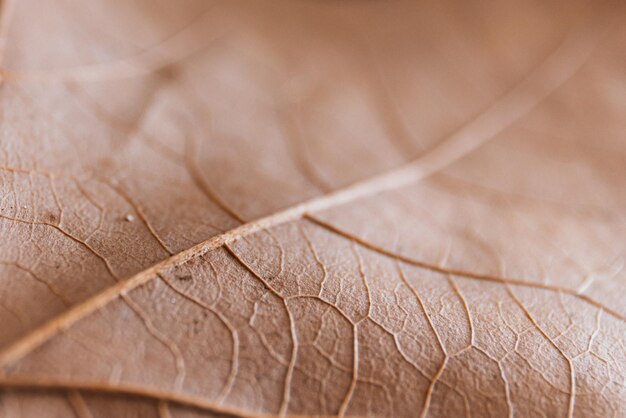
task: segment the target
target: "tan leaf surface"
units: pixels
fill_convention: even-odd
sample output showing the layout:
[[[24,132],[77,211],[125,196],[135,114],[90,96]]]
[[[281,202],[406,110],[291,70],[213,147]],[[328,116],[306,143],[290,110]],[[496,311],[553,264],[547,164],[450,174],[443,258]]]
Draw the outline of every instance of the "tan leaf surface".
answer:
[[[626,130],[626,18],[619,2],[395,2],[104,1],[3,0],[0,27],[0,417],[181,417],[306,415],[385,416],[621,417],[626,415],[625,284]]]

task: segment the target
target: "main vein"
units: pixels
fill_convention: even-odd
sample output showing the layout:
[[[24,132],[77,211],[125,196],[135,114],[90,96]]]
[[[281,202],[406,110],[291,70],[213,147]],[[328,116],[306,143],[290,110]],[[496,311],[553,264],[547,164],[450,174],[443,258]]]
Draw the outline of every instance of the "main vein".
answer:
[[[29,333],[0,352],[0,367],[17,361],[58,333],[122,295],[152,280],[160,272],[169,267],[182,264],[228,243],[262,230],[300,219],[308,213],[315,213],[389,190],[403,187],[419,181],[441,170],[480,147],[530,111],[576,73],[591,54],[606,28],[606,20],[594,18],[566,36],[562,43],[522,80],[488,108],[467,124],[419,158],[398,168],[288,208],[273,214],[245,224],[216,236],[174,255],[86,300]]]

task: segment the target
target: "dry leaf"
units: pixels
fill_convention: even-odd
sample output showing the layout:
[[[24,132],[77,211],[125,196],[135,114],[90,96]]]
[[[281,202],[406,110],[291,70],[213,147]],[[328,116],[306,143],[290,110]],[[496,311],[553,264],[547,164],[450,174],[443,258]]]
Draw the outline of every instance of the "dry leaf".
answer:
[[[381,2],[109,1],[3,0],[0,27],[1,80],[0,91],[0,417],[187,417],[241,415],[519,416],[626,416],[625,289],[626,123],[626,28],[621,4],[597,2]]]

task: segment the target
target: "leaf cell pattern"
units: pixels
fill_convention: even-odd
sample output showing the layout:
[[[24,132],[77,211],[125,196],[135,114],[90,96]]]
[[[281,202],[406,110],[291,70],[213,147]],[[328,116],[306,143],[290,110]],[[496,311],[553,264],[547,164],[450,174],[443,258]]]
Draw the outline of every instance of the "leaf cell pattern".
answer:
[[[497,5],[393,3],[227,2],[72,2],[3,0],[0,27],[0,416],[100,417],[327,416],[545,416],[618,417],[626,414],[626,370],[624,290],[626,149],[623,142],[625,30],[623,8],[619,3],[572,2],[567,5],[506,2]]]

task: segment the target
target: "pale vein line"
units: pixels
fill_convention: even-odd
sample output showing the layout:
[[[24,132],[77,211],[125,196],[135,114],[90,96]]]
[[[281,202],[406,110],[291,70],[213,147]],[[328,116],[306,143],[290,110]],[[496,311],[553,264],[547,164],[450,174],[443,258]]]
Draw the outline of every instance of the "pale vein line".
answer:
[[[279,292],[269,285],[269,283],[240,257],[227,243],[224,247],[244,268],[264,285],[268,290],[279,298],[283,300],[283,305],[289,320],[289,324],[292,341],[292,349],[289,363],[287,365],[287,370],[283,387],[283,396],[278,415],[282,417],[286,415],[288,411],[290,396],[291,383],[297,357],[297,333],[295,327],[295,321],[286,300],[281,296]]]
[[[196,16],[188,25],[156,45],[146,49],[135,56],[104,64],[87,65],[79,67],[49,71],[31,71],[27,72],[11,71],[3,71],[2,76],[5,81],[56,81],[60,82],[71,81],[98,81],[108,79],[115,79],[126,78],[151,74],[158,70],[181,60],[204,48],[219,37],[214,35],[207,41],[207,36],[197,36],[196,31],[207,23],[207,18],[211,16],[210,9]]]
[[[9,31],[14,13],[14,8],[17,1],[11,0],[0,0],[1,5],[0,12],[2,14],[0,17],[0,66],[4,58],[4,53],[6,48],[8,36]],[[2,82],[3,76],[0,71],[0,83]]]
[[[83,398],[78,390],[72,390],[68,393],[67,397],[72,407],[76,413],[79,418],[94,418],[87,404]]]
[[[295,320],[287,304],[287,300],[282,300],[289,319],[291,337],[292,341],[292,352],[285,379],[283,391],[283,399],[279,411],[279,416],[283,417],[287,415],[289,406],[291,391],[291,383],[296,364],[298,351],[297,340],[298,342],[297,333],[295,327]]]
[[[232,355],[231,368],[225,385],[217,398],[218,400],[217,404],[222,404],[230,393],[234,384],[238,370],[239,352],[239,339],[237,330],[224,315],[199,299],[179,289],[164,277],[160,276],[159,277],[172,291],[189,301],[216,316],[221,321],[231,334],[233,346]]]
[[[126,385],[112,384],[108,382],[92,381],[81,381],[81,382],[50,379],[39,379],[34,380],[24,379],[16,379],[13,378],[0,380],[0,387],[13,389],[40,390],[78,390],[90,393],[102,393],[116,395],[132,396],[174,403],[176,404],[190,406],[211,412],[231,415],[239,417],[270,417],[270,414],[256,414],[251,412],[229,407],[225,407],[206,400],[200,397],[180,393],[170,392],[153,388],[134,385]]]
[[[334,189],[328,181],[323,178],[318,172],[315,166],[311,163],[307,143],[305,139],[306,135],[301,123],[302,103],[298,102],[294,104],[295,110],[291,112],[283,110],[279,112],[283,122],[288,126],[286,145],[295,163],[308,182],[322,192],[327,193]]]
[[[475,334],[473,322],[471,313],[469,305],[466,299],[460,290],[458,286],[452,277],[452,274],[446,274],[446,277],[450,286],[459,299],[464,308],[465,312],[464,312],[467,317],[468,325],[468,329],[470,336],[469,347],[475,346]]]
[[[353,360],[352,379],[349,387],[343,399],[338,412],[338,416],[344,417],[355,390],[358,380],[358,355],[359,351],[358,336],[358,325],[353,323]]]
[[[33,226],[44,226],[52,228],[56,230],[74,242],[85,248],[96,257],[101,260],[109,274],[117,281],[121,280],[119,277],[114,271],[109,261],[95,250],[90,244],[76,237],[64,229],[59,225],[47,222],[39,221],[29,221],[24,219],[8,216],[0,213],[0,219],[5,219],[11,221]]]
[[[175,380],[174,387],[176,391],[180,391],[183,387],[184,382],[186,375],[186,368],[183,354],[177,344],[155,326],[153,322],[143,308],[127,294],[122,294],[121,297],[135,314],[140,318],[148,332],[158,341],[164,345],[169,350],[172,355],[177,373]]]
[[[171,256],[173,253],[151,224],[144,210],[120,184],[111,182],[104,178],[101,178],[100,181],[105,184],[119,195],[135,212],[150,234],[164,251]]]
[[[571,360],[559,346],[538,323],[530,312],[507,284],[507,292],[527,318],[543,337],[561,354],[568,366],[570,374],[570,387],[567,418],[572,418],[574,414],[575,401],[576,395],[576,376],[574,367]]]
[[[158,410],[159,418],[172,418],[168,405],[169,404],[165,401],[159,401],[158,404]]]
[[[411,291],[424,314],[427,321],[436,338],[444,358],[439,368],[433,377],[427,389],[421,413],[420,414],[420,418],[425,418],[427,415],[429,410],[434,389],[444,371],[446,365],[449,357],[444,344],[429,314],[427,309],[420,296],[417,290],[408,280],[401,266],[400,262],[397,262],[397,268],[401,279],[405,286]]]
[[[245,224],[245,219],[229,206],[213,189],[203,175],[200,169],[197,165],[195,158],[197,152],[195,141],[191,137],[186,141],[185,152],[185,166],[193,182],[196,186],[207,198],[209,200],[230,216],[239,222]]]
[[[410,185],[444,168],[478,148],[532,109],[571,77],[585,63],[604,31],[604,19],[586,25],[578,32],[570,34],[561,45],[524,79],[489,108],[454,134],[421,157],[406,165],[347,187],[293,206],[269,216],[242,225],[227,232],[211,238],[171,257],[94,296],[38,328],[0,352],[0,366],[16,361],[67,327],[115,299],[123,292],[127,292],[152,280],[161,270],[174,265],[179,265],[237,239],[274,226],[302,218],[305,214],[321,211],[389,190]]]
[[[602,309],[616,318],[626,321],[626,317],[595,300],[572,289],[543,283],[498,276],[477,273],[455,269],[445,268],[439,265],[431,264],[400,254],[379,246],[369,241],[347,232],[330,223],[306,213],[304,218],[340,236],[357,243],[366,248],[383,255],[421,268],[448,275],[452,275],[460,278],[471,279],[532,288],[548,291],[565,293],[572,296],[580,299],[598,308]],[[469,313],[468,306],[458,289],[455,289],[459,294],[464,306]],[[473,329],[470,324],[470,332]]]
[[[26,273],[36,281],[43,285],[54,295],[67,307],[71,306],[71,301],[59,290],[52,284],[38,276],[34,271],[23,266],[19,262],[11,260],[6,260],[0,259],[0,265],[12,266]]]
[[[371,310],[373,305],[371,291],[364,268],[364,264],[362,258],[359,253],[355,242],[351,245],[351,249],[357,263],[359,275],[367,296],[368,302],[367,308],[367,312],[364,317],[359,320],[358,322],[366,318],[371,317]]]
[[[446,355],[439,368],[433,378],[427,390],[421,413],[420,414],[420,418],[426,418],[430,409],[432,397],[436,386],[440,381],[441,376],[442,376],[447,364],[449,357]]]

